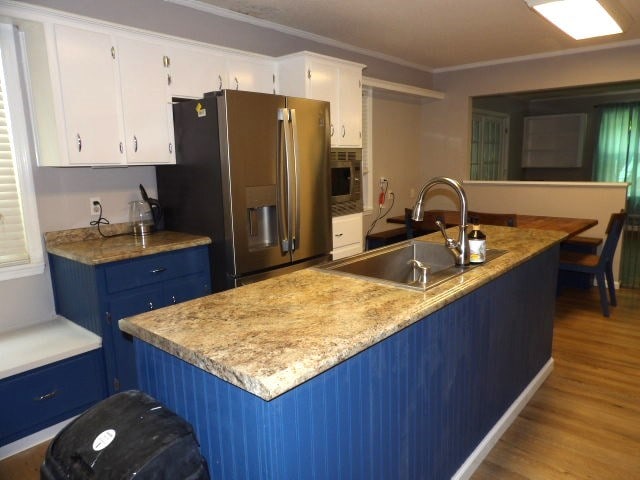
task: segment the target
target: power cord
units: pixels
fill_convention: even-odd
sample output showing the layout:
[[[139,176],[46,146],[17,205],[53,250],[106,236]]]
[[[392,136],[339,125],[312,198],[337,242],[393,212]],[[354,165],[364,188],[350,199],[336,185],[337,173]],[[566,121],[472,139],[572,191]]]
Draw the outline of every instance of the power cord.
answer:
[[[366,233],[365,237],[369,235],[379,220],[383,219],[383,218],[389,214],[393,207],[395,202],[395,196],[394,192],[389,192],[388,190],[389,184],[387,180],[384,180],[381,184],[379,196],[379,207],[378,214],[370,226]],[[387,196],[391,197],[391,204],[385,212],[383,212],[384,206]]]
[[[93,205],[99,207],[98,219],[90,221],[89,226],[97,226],[98,231],[100,235],[104,238],[108,238],[127,235],[128,234],[124,233],[109,235],[103,233],[100,228],[100,225],[106,225],[110,224],[109,220],[102,216],[103,211],[103,207],[99,201],[93,201]]]

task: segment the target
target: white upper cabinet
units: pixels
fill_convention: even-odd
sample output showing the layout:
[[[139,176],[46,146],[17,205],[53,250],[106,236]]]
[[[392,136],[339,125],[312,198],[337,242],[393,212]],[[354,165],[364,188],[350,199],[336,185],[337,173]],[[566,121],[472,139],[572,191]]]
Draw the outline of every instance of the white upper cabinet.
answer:
[[[54,38],[49,38],[50,50],[53,54],[50,60],[53,68],[58,72],[57,83],[53,85],[53,93],[59,92],[58,110],[57,114],[62,117],[62,122],[59,126],[59,152],[40,152],[39,159],[41,165],[103,165],[124,163],[124,150],[120,151],[120,146],[124,140],[122,120],[119,110],[119,101],[115,48],[110,35],[63,26],[57,24],[51,33]],[[38,90],[34,90],[33,97],[38,96]]]
[[[172,103],[174,98],[202,98],[205,93],[225,89],[233,89],[327,100],[331,107],[331,144],[337,147],[361,147],[362,104],[361,93],[363,65],[308,52],[302,52],[277,59],[114,26],[53,17],[50,21],[24,23],[27,59],[29,67],[38,162],[39,166],[96,166],[149,165],[175,163]]]
[[[163,46],[156,44],[143,42],[136,38],[116,38],[117,50],[116,54],[119,67],[125,135],[124,148],[128,164],[154,164],[175,163],[175,156],[173,146],[173,125],[166,63]]]
[[[231,89],[267,93],[271,94],[276,93],[275,63],[271,60],[234,55],[227,56],[228,82],[227,88]]]
[[[142,41],[138,38],[113,35],[108,31],[83,29],[67,25],[42,25],[40,31],[35,28],[28,32],[27,46],[34,104],[39,166],[90,166],[158,164],[175,163],[173,148],[173,130],[170,99],[165,68],[163,64],[163,48],[156,44]]]
[[[213,50],[209,51],[195,47],[179,46],[172,45],[167,47],[167,56],[166,60],[169,78],[171,96],[179,98],[202,98],[205,93],[224,89],[228,87],[226,60],[224,55],[217,54]]]
[[[280,93],[284,95],[298,96],[331,102],[331,144],[335,147],[361,147],[362,117],[362,65],[308,52],[302,52],[297,54],[281,57],[279,61],[279,77]]]

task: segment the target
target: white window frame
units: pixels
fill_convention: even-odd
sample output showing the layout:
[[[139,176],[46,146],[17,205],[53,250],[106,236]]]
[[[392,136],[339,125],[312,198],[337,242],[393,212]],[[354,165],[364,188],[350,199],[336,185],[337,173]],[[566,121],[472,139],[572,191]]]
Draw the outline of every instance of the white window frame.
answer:
[[[4,66],[5,80],[5,90],[9,93],[6,99],[11,116],[11,124],[13,151],[15,164],[15,173],[19,190],[27,248],[29,256],[28,263],[9,266],[0,266],[0,281],[14,279],[32,275],[42,274],[44,270],[44,256],[40,229],[39,224],[31,159],[34,150],[32,142],[33,136],[30,127],[31,109],[26,81],[29,77],[26,61],[19,61],[26,58],[25,45],[22,31],[18,32],[14,26],[6,23],[0,23],[0,40],[2,60]]]

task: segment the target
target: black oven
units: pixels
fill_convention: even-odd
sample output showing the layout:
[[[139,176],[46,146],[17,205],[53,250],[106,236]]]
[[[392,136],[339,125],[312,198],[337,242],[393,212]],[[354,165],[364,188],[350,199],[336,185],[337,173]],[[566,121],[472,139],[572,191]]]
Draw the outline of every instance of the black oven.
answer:
[[[332,214],[334,217],[353,213],[362,212],[363,207],[362,192],[362,158],[361,149],[354,148],[350,149],[344,148],[332,148],[331,153],[331,192]]]

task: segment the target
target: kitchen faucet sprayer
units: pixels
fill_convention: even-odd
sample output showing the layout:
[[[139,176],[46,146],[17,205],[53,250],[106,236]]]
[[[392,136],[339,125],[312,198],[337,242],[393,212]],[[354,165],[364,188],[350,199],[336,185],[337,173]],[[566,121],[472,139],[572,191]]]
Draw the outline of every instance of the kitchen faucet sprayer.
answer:
[[[447,236],[444,224],[438,220],[436,222],[445,240],[445,244],[455,258],[456,265],[463,266],[469,265],[470,261],[468,234],[466,230],[467,210],[467,198],[461,183],[457,180],[446,177],[434,177],[425,183],[421,189],[416,202],[413,208],[412,217],[413,221],[421,221],[423,218],[423,208],[424,198],[428,190],[435,185],[448,185],[455,191],[458,196],[460,204],[460,221],[458,239],[455,240]]]

